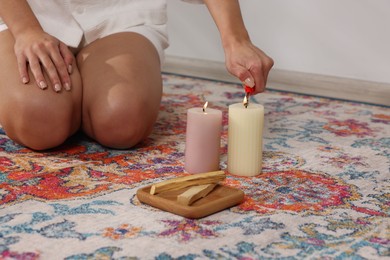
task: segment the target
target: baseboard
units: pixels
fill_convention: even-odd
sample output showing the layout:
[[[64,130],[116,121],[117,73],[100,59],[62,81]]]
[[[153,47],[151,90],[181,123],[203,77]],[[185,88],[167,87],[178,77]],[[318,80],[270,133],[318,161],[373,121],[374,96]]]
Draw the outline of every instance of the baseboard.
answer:
[[[338,99],[361,102],[386,106],[390,106],[390,84],[384,83],[367,81],[338,77],[323,75],[290,71],[277,69],[273,69],[270,73],[267,88],[269,89],[285,91],[303,94],[334,98]],[[227,72],[225,66],[222,62],[185,58],[167,55],[163,67],[163,72],[170,73],[215,80],[236,83],[240,82]]]

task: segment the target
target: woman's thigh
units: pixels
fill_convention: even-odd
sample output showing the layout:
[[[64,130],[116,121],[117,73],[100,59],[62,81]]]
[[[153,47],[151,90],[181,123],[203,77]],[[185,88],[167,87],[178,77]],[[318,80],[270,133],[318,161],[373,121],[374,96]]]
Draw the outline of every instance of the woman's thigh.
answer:
[[[83,110],[82,127],[88,135],[103,145],[115,148],[130,148],[141,141],[150,134],[158,114],[162,92],[162,83],[159,56],[153,44],[147,39],[139,34],[131,32],[124,32],[111,35],[95,41],[80,51],[77,57],[78,64],[83,82]]]
[[[49,87],[44,90],[38,88],[30,71],[30,82],[26,84],[22,84],[18,71],[16,58],[13,51],[14,39],[9,30],[0,31],[0,123],[9,137],[19,143],[34,149],[41,150],[51,148],[61,144],[68,137],[79,129],[81,118],[81,80],[76,65],[72,77],[72,88],[71,92],[63,91],[56,93],[50,84],[49,80],[47,80]]]

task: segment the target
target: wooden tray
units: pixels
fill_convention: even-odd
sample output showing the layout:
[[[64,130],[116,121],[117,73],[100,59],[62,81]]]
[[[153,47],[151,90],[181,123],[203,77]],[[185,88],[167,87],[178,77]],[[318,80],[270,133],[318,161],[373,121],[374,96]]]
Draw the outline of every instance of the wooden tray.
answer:
[[[234,188],[221,185],[217,185],[212,192],[210,192],[207,196],[196,201],[189,206],[183,205],[177,203],[177,196],[187,189],[183,189],[163,192],[155,195],[150,194],[150,186],[143,187],[137,191],[137,197],[141,202],[152,206],[187,218],[196,219],[204,217],[215,213],[238,204],[242,202],[244,198],[244,192]]]

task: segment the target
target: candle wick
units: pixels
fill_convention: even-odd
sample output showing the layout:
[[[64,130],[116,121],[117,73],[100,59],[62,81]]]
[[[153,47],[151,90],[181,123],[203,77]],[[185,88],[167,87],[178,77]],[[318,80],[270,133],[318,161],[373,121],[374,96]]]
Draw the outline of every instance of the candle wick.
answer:
[[[244,98],[243,103],[244,107],[247,108],[249,104],[249,93],[247,92]]]
[[[205,112],[207,105],[208,107],[208,102],[206,101],[203,107],[203,112]]]

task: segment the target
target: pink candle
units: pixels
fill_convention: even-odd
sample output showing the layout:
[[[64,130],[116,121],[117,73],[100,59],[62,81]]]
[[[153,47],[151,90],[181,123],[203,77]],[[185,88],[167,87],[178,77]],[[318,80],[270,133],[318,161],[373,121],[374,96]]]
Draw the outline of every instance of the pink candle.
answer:
[[[222,111],[215,109],[207,108],[207,101],[203,108],[192,108],[187,111],[186,145],[185,150],[185,170],[190,173],[199,173],[219,170],[220,156],[220,148],[222,124]]]

